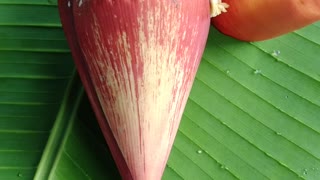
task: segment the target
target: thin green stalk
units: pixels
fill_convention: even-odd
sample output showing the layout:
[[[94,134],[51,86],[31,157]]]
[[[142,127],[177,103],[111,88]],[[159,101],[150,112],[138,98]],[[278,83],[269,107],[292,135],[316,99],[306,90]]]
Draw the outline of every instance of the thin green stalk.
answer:
[[[69,83],[65,94],[59,111],[55,122],[46,146],[39,164],[34,178],[36,180],[40,180],[49,179],[49,177],[54,168],[55,167],[63,149],[63,145],[64,145],[69,134],[73,126],[73,123],[80,103],[83,96],[84,91],[81,85],[80,79],[75,71],[72,79]]]

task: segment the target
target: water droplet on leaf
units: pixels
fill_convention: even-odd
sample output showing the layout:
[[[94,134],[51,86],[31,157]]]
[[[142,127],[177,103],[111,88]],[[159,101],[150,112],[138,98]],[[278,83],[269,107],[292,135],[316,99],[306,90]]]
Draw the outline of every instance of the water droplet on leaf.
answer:
[[[67,7],[71,7],[71,2],[69,0],[67,5],[69,6]]]
[[[260,74],[261,74],[261,70],[257,69],[258,70],[254,70],[254,74],[257,74],[255,75]]]
[[[308,170],[306,169],[303,170],[303,175],[307,175],[308,174]]]
[[[23,177],[21,173],[20,172],[16,175],[19,177]]]
[[[279,51],[281,50],[274,50],[272,53],[273,56],[279,56],[281,52]]]
[[[202,150],[198,150],[197,152],[198,154],[202,154]]]
[[[228,170],[228,167],[224,165],[220,165],[221,170],[222,169],[224,169]]]

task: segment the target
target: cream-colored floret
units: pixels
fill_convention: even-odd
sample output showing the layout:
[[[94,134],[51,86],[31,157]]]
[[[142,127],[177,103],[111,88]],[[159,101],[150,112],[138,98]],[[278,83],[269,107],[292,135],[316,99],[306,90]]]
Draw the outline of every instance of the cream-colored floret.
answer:
[[[215,17],[219,15],[223,12],[227,12],[227,8],[230,6],[226,3],[222,2],[222,0],[210,0],[210,17]]]

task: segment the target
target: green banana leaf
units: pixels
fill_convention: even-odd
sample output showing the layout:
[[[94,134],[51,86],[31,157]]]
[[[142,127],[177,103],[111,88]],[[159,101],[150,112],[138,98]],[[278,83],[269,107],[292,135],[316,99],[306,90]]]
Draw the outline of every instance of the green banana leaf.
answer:
[[[288,180],[299,179],[320,179],[320,22],[272,40],[252,43],[241,42],[225,36],[211,28],[205,52],[197,74],[169,160],[163,176],[164,180],[187,179],[216,179],[220,180],[237,179],[253,180],[268,179]],[[19,179],[24,180],[33,179],[42,180],[121,179],[95,119],[74,67],[67,43],[62,30],[55,0],[0,0],[0,179],[7,180]]]

